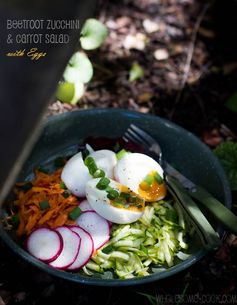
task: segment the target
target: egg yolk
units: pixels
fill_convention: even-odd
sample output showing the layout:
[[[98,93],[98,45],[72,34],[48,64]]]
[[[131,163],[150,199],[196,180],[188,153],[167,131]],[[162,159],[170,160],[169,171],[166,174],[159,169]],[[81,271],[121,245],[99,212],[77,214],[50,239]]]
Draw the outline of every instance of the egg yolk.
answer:
[[[153,171],[149,173],[145,178],[139,185],[138,192],[141,197],[145,199],[145,201],[151,202],[162,199],[163,198],[166,196],[166,192],[167,192],[164,182],[159,179],[156,178],[158,174],[157,173],[156,171]],[[160,175],[159,178],[161,178]]]
[[[131,190],[126,186],[125,185],[121,185],[120,189],[120,193],[119,197],[113,200],[110,200],[110,204],[115,207],[127,210],[139,212],[143,211],[145,207],[145,203],[144,199],[139,196]]]

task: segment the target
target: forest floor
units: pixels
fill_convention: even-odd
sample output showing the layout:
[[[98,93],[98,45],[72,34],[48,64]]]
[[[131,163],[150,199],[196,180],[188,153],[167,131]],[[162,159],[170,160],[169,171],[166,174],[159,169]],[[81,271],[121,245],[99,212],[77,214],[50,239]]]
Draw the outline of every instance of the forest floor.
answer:
[[[221,142],[230,139],[236,140],[237,129],[236,114],[230,112],[225,106],[227,99],[237,91],[237,51],[233,42],[236,38],[236,20],[236,7],[233,0],[225,7],[218,1],[213,2],[192,0],[122,0],[118,2],[105,0],[100,2],[97,11],[97,17],[109,28],[109,37],[100,49],[88,53],[95,70],[93,80],[89,83],[85,94],[78,105],[74,106],[56,101],[49,106],[47,116],[64,112],[95,107],[110,108],[124,108],[165,117],[191,131],[211,148],[215,148]],[[237,304],[237,237],[228,233],[221,249],[208,255],[193,266],[171,278],[141,286],[120,288],[93,287],[69,283],[44,273],[24,262],[0,242],[0,305],[13,304],[70,304],[75,305],[96,303],[105,305],[128,304],[208,304]],[[129,72],[134,61],[144,69],[144,77],[135,81],[129,81]]]

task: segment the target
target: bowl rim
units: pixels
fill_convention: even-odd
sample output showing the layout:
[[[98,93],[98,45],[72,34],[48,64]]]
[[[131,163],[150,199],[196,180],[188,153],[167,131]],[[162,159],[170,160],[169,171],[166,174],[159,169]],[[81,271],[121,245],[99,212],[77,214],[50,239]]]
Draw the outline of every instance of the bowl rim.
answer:
[[[171,267],[167,271],[159,273],[155,273],[148,276],[132,278],[133,279],[109,279],[93,278],[79,275],[76,273],[71,273],[53,268],[33,257],[26,251],[16,243],[14,241],[4,229],[0,225],[0,235],[2,239],[9,247],[14,252],[22,257],[25,261],[47,273],[59,278],[80,284],[84,284],[98,286],[128,286],[145,284],[163,279],[173,275],[188,268],[196,262],[203,258],[209,251],[204,249],[199,250],[195,255],[180,263]],[[230,210],[232,197],[229,183],[223,168],[218,160],[207,145],[202,142],[197,136],[177,124],[156,115],[142,113],[121,108],[117,109],[109,108],[94,108],[92,109],[80,109],[75,111],[58,114],[49,117],[44,120],[41,125],[43,133],[44,128],[58,120],[66,118],[69,116],[94,116],[107,114],[109,112],[114,115],[129,116],[134,116],[140,119],[144,117],[147,119],[156,119],[161,122],[161,123],[179,130],[183,132],[200,146],[202,147],[203,151],[209,155],[211,154],[213,159],[213,165],[221,177],[224,191],[224,203]],[[222,231],[222,237],[224,234],[222,229]]]

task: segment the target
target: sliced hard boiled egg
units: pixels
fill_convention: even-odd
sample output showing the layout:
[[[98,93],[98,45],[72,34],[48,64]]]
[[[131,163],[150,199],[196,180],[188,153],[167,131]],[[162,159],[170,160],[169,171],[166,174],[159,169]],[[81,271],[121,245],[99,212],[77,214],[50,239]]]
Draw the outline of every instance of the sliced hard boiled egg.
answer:
[[[117,160],[116,155],[113,151],[104,149],[105,150],[101,150],[95,151],[89,155],[94,159],[94,160],[98,168],[104,170],[105,173],[108,178],[114,178],[114,168],[117,163]]]
[[[92,179],[92,177],[89,172],[87,167],[84,163],[81,152],[79,152],[68,160],[68,161],[64,167],[61,176],[62,181],[63,181],[68,189],[75,195],[79,197],[85,197],[86,192],[85,191],[85,187],[87,182]],[[110,178],[113,178],[113,169],[117,162],[116,155],[115,153],[109,150],[99,150],[91,153],[90,155],[94,160],[97,167],[105,172],[105,175]]]
[[[89,203],[96,212],[103,217],[108,220],[114,223],[121,224],[131,223],[136,221],[143,215],[145,201],[125,186],[113,180],[106,178],[98,178],[89,181],[86,186],[86,197]]]
[[[166,189],[165,185],[163,181],[163,170],[159,164],[155,160],[148,156],[144,154],[138,153],[129,153],[131,154],[126,154],[123,158],[119,160],[114,170],[115,179],[120,183],[125,185],[133,191],[141,196],[145,201],[152,202],[159,200],[165,197],[166,193]]]

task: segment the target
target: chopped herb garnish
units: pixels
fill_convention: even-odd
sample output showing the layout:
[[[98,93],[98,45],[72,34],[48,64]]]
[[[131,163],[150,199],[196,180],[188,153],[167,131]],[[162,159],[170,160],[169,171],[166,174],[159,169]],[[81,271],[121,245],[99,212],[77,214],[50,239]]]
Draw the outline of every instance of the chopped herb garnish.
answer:
[[[110,181],[108,178],[104,177],[100,179],[96,186],[96,188],[100,190],[104,190],[107,189],[108,185],[109,185]]]
[[[105,190],[107,191],[105,192],[108,192],[114,189],[112,187],[108,185]]]
[[[117,160],[118,160],[122,159],[125,155],[126,154],[129,152],[124,149],[120,150],[116,155]]]
[[[158,184],[162,184],[163,183],[163,179],[159,174],[157,171],[154,176],[154,177]]]
[[[34,185],[30,182],[28,182],[24,184],[19,187],[21,189],[25,191],[26,191],[30,190],[33,186]]]
[[[64,182],[61,182],[60,184],[60,188],[63,189],[65,189],[66,191],[67,188]]]
[[[62,194],[63,197],[66,198],[67,198],[71,195],[69,191],[64,191]]]
[[[115,199],[113,202],[115,205],[122,206],[124,207],[126,205],[126,201],[120,197],[116,198]]]
[[[114,250],[112,246],[110,245],[109,245],[104,248],[102,250],[103,253],[108,254]]]
[[[93,177],[96,178],[100,178],[105,177],[105,172],[103,170],[99,169],[97,169],[94,174]]]
[[[81,151],[83,160],[84,160],[88,157],[90,153],[88,149],[84,148],[86,149],[84,149]]]
[[[54,165],[56,168],[60,168],[64,166],[66,161],[65,160],[63,157],[59,157],[54,160]]]
[[[71,220],[75,220],[79,217],[81,213],[81,209],[79,207],[75,207],[69,214],[68,216]]]
[[[41,210],[45,210],[50,208],[50,205],[48,201],[41,201],[39,204],[39,206]]]
[[[119,192],[116,190],[113,189],[107,192],[107,198],[112,200],[118,198],[119,196]]]
[[[89,171],[89,172],[93,177],[96,172],[97,170],[98,169],[94,160],[91,156],[88,156],[84,161],[84,163],[87,167]]]
[[[121,199],[122,198],[128,199],[131,195],[129,193],[121,192],[120,195]]]
[[[91,156],[87,156],[84,161],[84,163],[87,167],[96,162],[94,160]]]
[[[155,177],[154,179],[154,176],[150,175],[148,175],[144,178],[143,182],[144,180],[150,187],[154,181]]]

